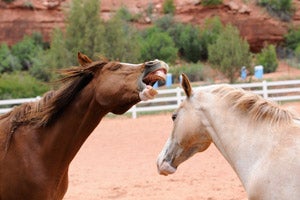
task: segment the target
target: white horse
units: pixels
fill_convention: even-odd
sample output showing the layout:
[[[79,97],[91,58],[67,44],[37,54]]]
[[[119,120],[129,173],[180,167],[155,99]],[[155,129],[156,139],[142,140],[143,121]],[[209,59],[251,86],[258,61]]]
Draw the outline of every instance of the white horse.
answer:
[[[182,85],[187,97],[182,103],[172,116],[174,123],[173,131],[158,158],[157,163],[159,174],[166,175],[174,173],[179,165],[197,152],[201,152],[207,149],[212,142],[213,142],[235,171],[240,179],[247,193],[249,200],[300,200],[300,121],[290,112],[281,108],[275,103],[268,101],[257,95],[243,90],[234,88],[227,85],[219,85],[203,87],[195,92],[193,92],[187,77],[183,75]]]

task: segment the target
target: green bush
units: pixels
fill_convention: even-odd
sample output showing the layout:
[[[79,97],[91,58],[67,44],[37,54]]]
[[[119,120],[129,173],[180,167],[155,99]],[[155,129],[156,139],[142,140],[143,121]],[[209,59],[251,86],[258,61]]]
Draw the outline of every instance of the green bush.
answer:
[[[277,67],[278,67],[278,63],[276,54],[276,50],[274,45],[268,45],[268,46],[262,49],[261,53],[257,54],[257,59],[256,64],[258,65],[262,65],[264,68],[264,72],[266,73],[270,73],[276,71]]]
[[[22,41],[19,42],[12,46],[11,51],[13,55],[17,57],[22,66],[23,71],[24,70],[29,70],[33,63],[32,59],[35,57],[38,52],[43,50],[43,46],[35,40],[35,37],[31,36],[25,36]]]
[[[26,98],[39,96],[46,92],[49,88],[48,86],[37,80],[25,72],[17,72],[11,74],[5,73],[0,76],[0,99],[5,99],[22,98]]]
[[[155,25],[162,31],[167,32],[172,39],[175,44],[175,45],[179,52],[179,56],[189,62],[191,61],[197,63],[195,62],[199,61],[202,48],[200,38],[200,29],[196,26],[195,26],[188,24],[184,24],[176,22],[172,16],[166,16],[156,21]]]
[[[133,63],[138,62],[140,55],[140,45],[138,41],[140,36],[136,32],[136,30],[123,20],[117,15],[105,23],[104,39],[103,46],[102,54],[106,57],[112,60],[117,60],[125,62],[129,62]]]
[[[300,44],[296,47],[295,52],[295,56],[298,62],[300,62]]]
[[[175,82],[179,82],[179,78],[182,73],[185,73],[189,78],[192,82],[201,81],[203,81],[207,79],[207,78],[204,65],[200,63],[193,63],[191,64],[184,64],[179,66],[171,67],[169,73],[171,73]]]
[[[208,59],[208,46],[212,44],[216,41],[223,29],[223,27],[222,23],[219,18],[220,17],[212,17],[214,18],[209,18],[206,20],[205,21],[203,29],[200,32],[200,44],[201,48],[200,55],[200,60],[205,61]]]
[[[155,28],[151,28],[147,29],[145,33],[144,32],[142,36],[141,47],[141,60],[145,60],[144,61],[148,60],[159,59],[163,60],[167,62],[174,63],[177,55],[177,50],[174,43],[172,39],[167,33],[163,32],[159,29],[154,27]]]
[[[208,50],[208,60],[212,67],[221,71],[229,80],[231,84],[236,80],[239,75],[240,70],[242,66],[246,66],[250,69],[251,58],[251,54],[249,50],[249,44],[244,40],[240,37],[239,32],[237,28],[231,25],[227,25],[214,44],[209,45]]]
[[[163,13],[166,14],[174,14],[176,9],[174,3],[174,1],[172,0],[164,0],[163,5]]]
[[[208,45],[214,43],[222,30],[223,26],[219,18],[218,17],[210,18],[205,21],[203,29],[201,31],[199,27],[181,23],[175,21],[173,16],[167,15],[155,21],[155,26],[162,30],[167,32],[172,38],[174,42],[176,47],[179,51],[179,56],[188,62],[192,62],[196,63],[200,60],[205,61],[208,57]]]
[[[292,4],[292,0],[257,0],[257,3],[258,5],[266,7],[266,8],[271,15],[279,17],[281,20],[286,21],[290,21],[293,15],[294,11],[293,5]]]
[[[285,43],[287,47],[288,48],[294,50],[299,46],[300,42],[300,29],[297,29],[293,28],[288,31],[288,33],[284,36],[285,38]]]
[[[201,1],[203,6],[209,6],[218,5],[222,3],[224,1],[222,0],[203,0]]]
[[[21,65],[18,58],[13,55],[12,54],[9,48],[6,44],[1,44],[0,47],[0,73],[16,71],[14,70],[20,70],[22,66]]]

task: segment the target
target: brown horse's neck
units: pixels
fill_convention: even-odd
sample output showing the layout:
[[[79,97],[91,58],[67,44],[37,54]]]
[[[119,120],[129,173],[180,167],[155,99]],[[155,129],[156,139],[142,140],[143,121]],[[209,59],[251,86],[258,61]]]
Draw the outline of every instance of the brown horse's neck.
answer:
[[[46,157],[51,158],[50,162],[53,162],[49,166],[53,166],[54,163],[60,170],[64,170],[68,167],[70,163],[77,153],[82,145],[99,123],[100,121],[108,112],[99,105],[96,101],[94,97],[93,89],[89,88],[89,84],[87,87],[83,89],[73,101],[65,110],[56,121],[49,125],[45,130],[45,131],[49,133],[45,134],[44,142],[47,147],[45,154]]]

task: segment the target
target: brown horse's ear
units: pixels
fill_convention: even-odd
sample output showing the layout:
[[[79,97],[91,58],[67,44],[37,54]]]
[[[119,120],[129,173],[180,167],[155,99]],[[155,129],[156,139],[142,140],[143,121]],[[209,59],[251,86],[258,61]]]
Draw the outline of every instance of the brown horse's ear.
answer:
[[[86,66],[90,63],[92,63],[92,61],[89,57],[85,55],[80,52],[78,52],[78,61],[81,66]]]
[[[192,90],[190,82],[187,76],[187,74],[186,76],[183,72],[182,75],[182,82],[181,84],[184,90],[187,97],[190,97],[192,93]]]

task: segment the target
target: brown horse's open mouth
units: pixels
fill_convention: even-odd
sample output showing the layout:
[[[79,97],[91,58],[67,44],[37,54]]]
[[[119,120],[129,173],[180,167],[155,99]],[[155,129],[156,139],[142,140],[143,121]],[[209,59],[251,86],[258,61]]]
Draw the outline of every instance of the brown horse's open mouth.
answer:
[[[143,82],[147,85],[149,85],[153,86],[155,83],[155,82],[159,81],[163,81],[163,83],[166,79],[167,70],[164,68],[160,69],[159,69],[152,72],[148,74],[143,78]]]
[[[150,85],[152,86],[156,83],[154,82],[160,81],[165,82],[168,69],[169,68],[167,64],[162,61],[158,60],[156,60],[154,61],[146,62],[145,64],[146,68],[145,70],[145,74],[142,80],[146,85]]]

